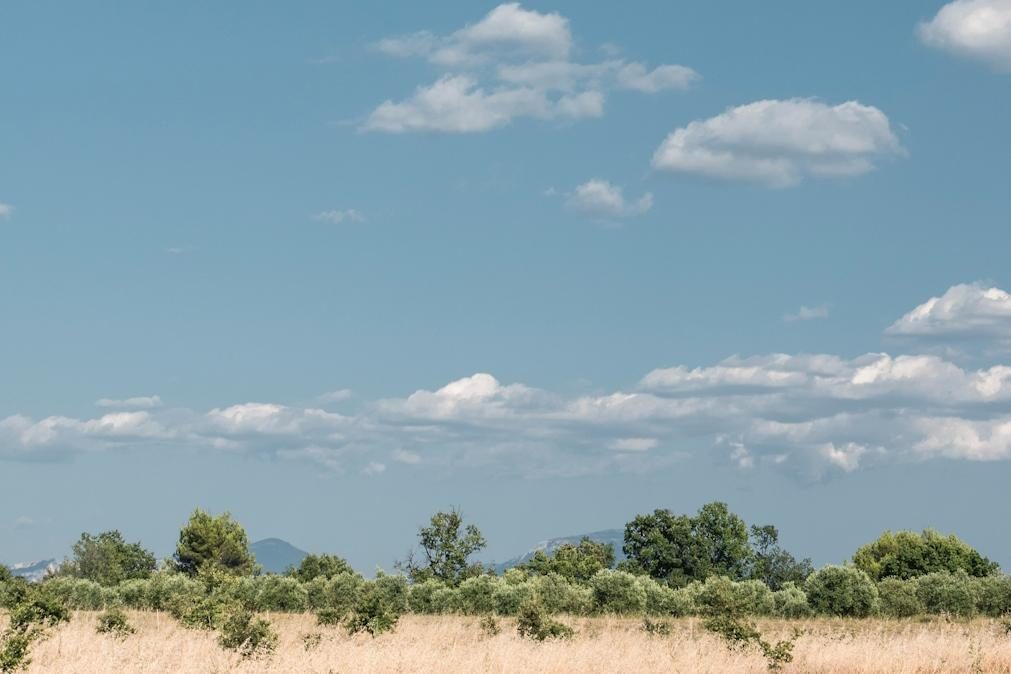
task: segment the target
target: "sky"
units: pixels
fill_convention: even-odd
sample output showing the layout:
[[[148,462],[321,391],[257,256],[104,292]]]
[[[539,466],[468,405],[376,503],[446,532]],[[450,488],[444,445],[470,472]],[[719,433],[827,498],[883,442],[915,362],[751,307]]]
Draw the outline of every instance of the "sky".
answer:
[[[340,553],[365,572],[403,558],[429,515],[455,505],[487,535],[486,560],[505,560],[548,538],[614,527],[656,507],[685,513],[721,499],[751,523],[774,523],[786,548],[819,564],[842,562],[885,529],[935,528],[959,535],[1011,570],[1011,527],[1006,516],[1011,468],[1011,132],[1011,0],[812,3],[801,0],[589,3],[140,2],[6,2],[0,8],[0,503],[0,561],[62,557],[82,531],[118,530],[166,557],[191,510],[229,511],[257,538],[281,537],[308,551]]]

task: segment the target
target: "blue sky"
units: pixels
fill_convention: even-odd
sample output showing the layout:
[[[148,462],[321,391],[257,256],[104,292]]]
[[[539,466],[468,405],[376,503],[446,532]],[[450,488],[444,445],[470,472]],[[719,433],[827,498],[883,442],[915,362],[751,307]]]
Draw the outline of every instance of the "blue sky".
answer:
[[[1005,490],[1011,468],[1011,285],[1008,171],[1011,154],[1011,4],[1006,0],[818,3],[780,2],[482,3],[172,3],[5,3],[0,14],[0,256],[0,559],[11,561],[63,554],[80,532],[119,528],[165,555],[192,507],[233,511],[254,537],[281,536],[308,550],[340,552],[365,571],[404,555],[421,521],[436,509],[459,504],[488,534],[488,558],[506,558],[543,538],[615,526],[654,506],[686,511],[721,498],[751,521],[778,523],[787,546],[822,563],[840,561],[882,529],[935,527],[959,533],[1009,568],[1011,561]]]

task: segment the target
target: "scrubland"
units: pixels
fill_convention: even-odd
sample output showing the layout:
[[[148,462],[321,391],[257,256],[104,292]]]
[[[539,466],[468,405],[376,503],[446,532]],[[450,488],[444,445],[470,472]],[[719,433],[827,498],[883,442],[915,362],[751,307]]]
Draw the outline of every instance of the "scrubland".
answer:
[[[106,672],[154,673],[271,672],[341,673],[432,672],[617,672],[632,674],[650,672],[695,672],[722,673],[767,671],[766,661],[755,651],[733,652],[720,638],[705,631],[696,617],[671,620],[671,635],[653,636],[641,630],[641,619],[609,617],[560,617],[577,631],[573,639],[538,642],[518,637],[513,619],[499,618],[501,632],[491,637],[481,629],[479,617],[404,615],[395,631],[373,638],[366,635],[349,636],[344,630],[318,627],[312,614],[268,614],[281,639],[275,653],[267,658],[244,659],[217,646],[213,632],[185,629],[169,615],[158,612],[128,612],[136,633],[120,639],[95,634],[96,613],[81,611],[34,648],[29,672],[60,674]],[[841,673],[1011,672],[1011,638],[1001,620],[955,620],[940,618],[902,620],[817,618],[805,620],[758,620],[758,627],[767,638],[787,637],[797,627],[805,632],[796,642],[793,661],[782,672]],[[307,649],[303,637],[314,632],[323,635],[318,645]]]

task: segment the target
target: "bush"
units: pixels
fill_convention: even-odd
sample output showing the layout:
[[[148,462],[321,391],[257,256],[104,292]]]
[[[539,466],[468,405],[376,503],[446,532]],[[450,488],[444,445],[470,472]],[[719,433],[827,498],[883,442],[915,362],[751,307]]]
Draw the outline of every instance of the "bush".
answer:
[[[73,610],[81,610],[96,611],[119,603],[119,593],[113,588],[104,587],[96,582],[82,578],[64,577],[57,577],[46,580],[42,585],[47,593],[57,598],[69,608]]]
[[[932,573],[916,578],[916,595],[928,613],[940,614],[942,613],[966,617],[974,615],[976,610],[976,598],[973,584],[966,574]]]
[[[963,572],[970,576],[979,577],[994,575],[1000,571],[996,563],[984,557],[977,551],[954,535],[945,536],[928,529],[919,534],[911,531],[886,532],[873,542],[860,548],[854,555],[854,565],[865,572],[874,580],[890,577],[909,579],[932,573],[956,573]]]
[[[813,573],[806,581],[804,587],[809,604],[816,613],[836,616],[859,617],[866,617],[874,613],[878,607],[878,590],[866,573],[854,567],[848,566],[826,566]]]
[[[878,583],[878,589],[881,613],[886,616],[896,618],[910,617],[924,613],[926,608],[917,596],[917,585],[916,581],[901,580],[897,578],[886,578]]]
[[[591,578],[590,584],[593,594],[594,607],[597,612],[619,614],[642,613],[646,605],[646,593],[636,576],[623,571],[601,570]]]
[[[521,606],[527,601],[535,597],[534,585],[525,581],[525,573],[522,582],[510,582],[509,572],[507,572],[495,590],[494,597],[496,612],[502,615],[513,615],[517,614]]]
[[[571,638],[574,634],[574,630],[570,627],[553,619],[544,607],[534,599],[524,603],[519,610],[517,620],[517,631],[520,636],[541,641],[557,638],[562,639]]]
[[[309,553],[301,562],[297,568],[289,569],[288,574],[304,584],[318,578],[326,580],[345,573],[354,574],[354,570],[347,561],[337,555],[325,554],[317,555]]]
[[[398,605],[394,605],[389,588],[379,584],[377,580],[365,584],[351,612],[345,621],[345,626],[349,634],[353,635],[360,632],[366,632],[374,637],[380,634],[394,629],[399,619]]]
[[[118,638],[124,638],[136,632],[134,627],[130,624],[126,615],[119,609],[114,608],[106,611],[100,614],[97,619],[96,633],[105,634]]]
[[[365,583],[364,578],[357,574],[339,574],[328,581],[324,591],[323,606],[348,612],[353,607]]]
[[[594,607],[593,593],[591,589],[571,582],[561,575],[554,573],[535,577],[528,582],[528,586],[533,590],[533,594],[549,612],[554,613],[585,614],[590,612]]]
[[[764,640],[755,625],[731,616],[718,615],[707,618],[703,625],[705,629],[722,637],[730,650],[735,651],[743,651],[752,646],[757,646],[767,662],[767,668],[771,671],[779,671],[793,660],[793,649],[798,638],[804,633],[795,629],[790,639],[781,640],[773,644]]]
[[[697,611],[705,615],[727,615],[731,616],[772,614],[775,609],[775,601],[772,591],[760,581],[751,581],[735,582],[725,577],[712,576],[706,579],[704,583],[692,583],[685,589]]]
[[[977,603],[977,611],[991,617],[999,617],[1011,614],[1011,576],[1001,575],[976,579],[972,579]]]
[[[371,584],[382,597],[382,601],[394,612],[398,614],[406,612],[409,608],[408,596],[409,588],[407,578],[401,575],[388,575],[380,571],[374,580],[366,584]]]
[[[415,613],[424,614],[430,614],[439,613],[435,599],[435,595],[439,590],[446,589],[446,585],[440,581],[431,579],[414,584],[410,586],[408,594],[408,604],[411,611]]]
[[[672,628],[669,622],[663,621],[654,621],[647,617],[642,621],[641,629],[648,634],[655,636],[669,636],[672,632]]]
[[[786,582],[781,590],[773,593],[774,614],[783,618],[801,618],[809,616],[812,612],[805,592],[793,582]]]
[[[254,585],[255,590],[254,609],[261,612],[304,612],[308,607],[308,594],[305,588],[296,578],[273,575],[258,577]]]
[[[11,602],[8,628],[0,635],[0,672],[7,673],[26,668],[32,663],[29,654],[32,643],[47,637],[47,629],[69,621],[70,617],[69,610],[58,598],[39,589],[25,584]]]
[[[338,609],[324,608],[317,611],[317,623],[322,626],[335,626],[340,624],[346,614]]]
[[[488,615],[483,617],[480,623],[481,630],[486,636],[491,637],[498,635],[501,630],[497,620],[493,615]]]
[[[256,618],[255,614],[247,610],[243,609],[231,613],[222,625],[218,641],[219,645],[223,648],[238,651],[243,658],[259,657],[273,653],[277,646],[278,636],[268,621]]]
[[[495,611],[494,592],[498,584],[497,578],[487,575],[481,575],[464,580],[458,585],[459,605],[461,611],[468,614],[486,614]]]
[[[691,612],[693,607],[691,599],[686,591],[682,589],[675,589],[663,584],[659,583],[648,577],[643,576],[636,579],[644,592],[646,599],[645,610],[646,614],[679,617],[687,615]]]
[[[302,641],[305,652],[314,650],[320,646],[324,636],[319,632],[310,632],[302,635]]]

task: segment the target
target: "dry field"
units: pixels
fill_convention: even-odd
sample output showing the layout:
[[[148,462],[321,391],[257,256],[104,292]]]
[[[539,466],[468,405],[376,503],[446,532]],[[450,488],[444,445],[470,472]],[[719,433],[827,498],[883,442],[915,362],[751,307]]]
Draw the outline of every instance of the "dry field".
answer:
[[[608,618],[574,618],[565,621],[578,630],[573,641],[540,643],[519,639],[510,619],[500,619],[501,633],[493,637],[484,636],[477,618],[404,616],[396,632],[373,639],[366,636],[349,637],[339,629],[317,627],[311,615],[269,615],[282,637],[276,654],[268,660],[244,661],[218,647],[213,634],[180,628],[167,614],[130,613],[138,633],[122,641],[94,633],[96,614],[83,612],[33,649],[32,673],[175,673],[258,672],[360,674],[374,672],[619,672],[626,674],[653,672],[765,673],[765,661],[757,654],[731,654],[718,639],[701,631],[697,620],[676,620],[672,636],[652,637],[639,630],[639,620]],[[1011,638],[997,621],[952,622],[819,620],[758,622],[766,637],[786,636],[795,625],[808,630],[796,644],[796,659],[784,671],[811,673],[1011,672]],[[321,645],[306,652],[301,635],[319,631],[324,635]]]

